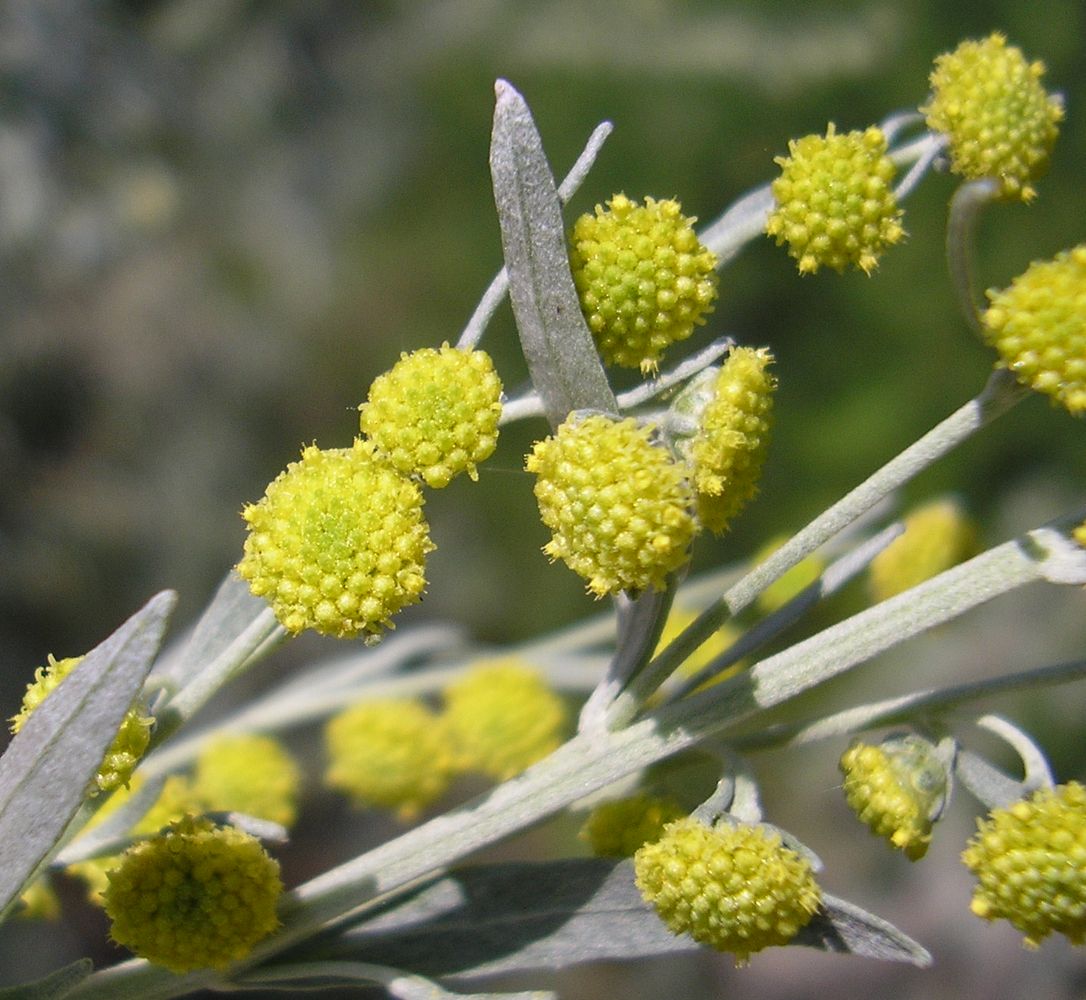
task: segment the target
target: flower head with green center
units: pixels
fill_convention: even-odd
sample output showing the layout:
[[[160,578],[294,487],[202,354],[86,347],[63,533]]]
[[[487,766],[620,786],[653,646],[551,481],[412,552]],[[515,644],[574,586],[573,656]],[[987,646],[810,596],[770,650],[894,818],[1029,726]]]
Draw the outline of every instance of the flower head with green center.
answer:
[[[1076,416],[1086,412],[1086,244],[1082,244],[1047,261],[1035,262],[1003,291],[990,290],[987,294],[992,304],[982,315],[984,338],[999,353],[1001,365],[1011,371],[1021,383],[1044,394]]]
[[[789,157],[775,157],[782,173],[771,185],[776,207],[767,220],[766,233],[780,245],[786,244],[801,274],[815,273],[821,265],[842,272],[851,265],[869,274],[877,265],[879,256],[888,247],[899,242],[905,235],[892,185],[895,169],[887,154],[887,139],[878,127],[838,135],[832,122],[825,136],[811,135],[789,142]]]
[[[419,601],[425,586],[425,555],[433,548],[418,486],[379,458],[372,443],[356,439],[351,448],[324,450],[311,446],[268,486],[264,498],[242,511],[250,529],[237,571],[248,582],[253,593],[268,600],[279,622],[291,634],[308,628],[342,638],[378,634],[402,608]]]
[[[325,780],[329,786],[348,795],[357,806],[396,809],[403,820],[410,820],[445,792],[454,773],[453,753],[447,729],[422,702],[406,699],[388,699],[362,702],[347,709],[329,720],[324,731],[328,763]]]
[[[510,778],[553,751],[562,743],[569,718],[563,700],[547,686],[539,672],[516,658],[477,663],[444,690],[445,708],[443,720],[456,756],[457,768],[466,771],[479,771],[500,781]]]
[[[278,823],[289,828],[295,821],[301,773],[297,764],[280,742],[268,736],[246,734],[234,736],[222,736],[208,742],[198,755],[192,791],[207,810],[239,812]]]
[[[761,825],[719,823],[711,828],[690,816],[667,825],[661,838],[638,849],[634,859],[637,887],[674,934],[687,933],[698,942],[735,955],[738,964],[744,964],[751,954],[768,946],[787,944],[811,919],[820,906],[821,894],[807,859],[783,845],[779,834]]]
[[[724,533],[732,520],[756,493],[770,438],[773,396],[778,382],[768,369],[775,359],[767,348],[736,347],[732,350],[717,374],[711,391],[697,421],[697,429],[692,438],[678,441],[677,447],[690,463],[697,495],[698,516],[702,524],[715,533]]]
[[[1040,81],[1045,69],[1040,60],[1029,64],[1019,48],[1007,45],[1004,35],[994,33],[981,41],[964,41],[952,52],[938,56],[931,77],[932,95],[927,105],[920,108],[931,129],[945,134],[949,141],[952,171],[968,179],[995,178],[1001,183],[1001,196],[1029,201],[1037,194],[1030,182],[1043,173],[1063,115],[1061,100],[1046,93]]]
[[[978,880],[971,905],[972,913],[986,920],[1005,919],[1025,935],[1025,945],[1035,947],[1052,932],[1063,934],[1072,944],[1081,945],[1086,941],[1086,787],[1074,782],[1052,788],[1044,788],[1006,808],[993,809],[986,820],[978,820],[978,829],[961,858]]]
[[[616,420],[598,414],[579,419],[574,415],[561,424],[554,435],[536,444],[526,460],[526,469],[537,476],[534,489],[542,520],[554,535],[543,551],[553,559],[560,559],[587,581],[588,589],[597,597],[625,590],[664,589],[667,575],[685,564],[697,527],[692,511],[693,495],[684,470],[664,447],[653,444],[653,428],[640,426],[632,419]]]
[[[914,861],[924,857],[931,840],[933,817],[942,808],[947,792],[947,772],[931,744],[915,735],[886,740],[881,746],[855,743],[842,756],[838,765],[844,776],[844,790],[849,806],[874,834],[884,838]]]
[[[619,193],[604,206],[596,205],[595,212],[582,215],[572,228],[570,265],[585,317],[605,363],[654,373],[663,352],[670,344],[687,339],[712,310],[717,294],[716,256],[701,244],[692,226],[695,219],[683,216],[678,201],[647,198],[642,206]]]
[[[600,804],[591,811],[579,833],[580,838],[587,842],[594,855],[601,857],[632,857],[644,844],[658,840],[666,825],[686,815],[686,810],[673,798],[640,793],[634,796]]]
[[[870,565],[869,578],[871,592],[876,601],[881,601],[900,593],[954,566],[975,554],[977,547],[975,526],[954,499],[941,499],[921,506],[904,517],[904,532],[877,555]]]
[[[144,705],[137,699],[123,718],[114,741],[107,750],[92,782],[89,794],[108,792],[127,784],[134,770],[147,748],[154,719],[143,714]],[[18,733],[32,713],[82,661],[83,656],[56,660],[50,653],[46,666],[36,668],[33,682],[26,689],[20,710],[11,720],[11,733]]]
[[[430,488],[443,488],[457,475],[466,471],[474,482],[478,477],[476,465],[492,455],[497,443],[502,386],[489,355],[485,351],[454,348],[445,343],[440,350],[426,348],[403,354],[397,364],[373,381],[366,403],[361,405],[360,429],[371,440],[390,465],[401,473],[420,476]]]
[[[255,838],[232,827],[217,827],[207,819],[185,818],[159,836],[131,847],[111,874],[105,894],[105,909],[112,922],[111,937],[138,955],[173,972],[184,973],[199,969],[220,969],[249,955],[254,945],[278,927],[276,908],[282,889],[278,865]]]

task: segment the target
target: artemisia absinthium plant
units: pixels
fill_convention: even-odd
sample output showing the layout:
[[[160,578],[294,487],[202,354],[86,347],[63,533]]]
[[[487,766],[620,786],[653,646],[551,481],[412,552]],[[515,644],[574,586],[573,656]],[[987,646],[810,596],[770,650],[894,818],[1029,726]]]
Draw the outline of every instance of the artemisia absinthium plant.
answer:
[[[789,142],[776,176],[700,231],[677,199],[612,194],[574,221],[561,208],[585,178],[610,126],[600,126],[565,182],[556,188],[527,104],[509,84],[498,82],[491,165],[506,265],[457,342],[410,351],[369,387],[356,436],[306,448],[242,514],[249,529],[242,556],[189,640],[155,661],[171,599],[161,595],[84,659],[51,661],[30,687],[3,767],[6,912],[49,913],[48,873],[62,868],[85,880],[133,960],[95,972],[73,965],[43,989],[76,999],[184,995],[190,991],[352,985],[445,996],[443,982],[533,967],[535,925],[551,965],[709,947],[744,963],[761,950],[793,943],[925,965],[929,954],[899,930],[828,892],[834,877],[799,838],[764,818],[750,756],[760,749],[829,738],[840,742],[843,795],[865,825],[914,862],[926,856],[958,782],[990,810],[962,857],[979,882],[971,909],[984,920],[1007,919],[1032,946],[1054,932],[1079,945],[1086,935],[1086,801],[1079,783],[1056,785],[1042,754],[1025,732],[995,715],[970,720],[1007,742],[1023,761],[1022,781],[998,772],[960,733],[961,706],[1011,681],[1000,677],[766,728],[758,716],[912,636],[1025,583],[1086,584],[1083,510],[978,555],[977,532],[957,501],[937,500],[883,530],[865,513],[1033,389],[1077,417],[1086,407],[1086,247],[1074,247],[1027,268],[983,307],[969,281],[972,223],[984,204],[1033,198],[1063,111],[1042,83],[1043,69],[996,33],[938,57],[920,113],[846,131],[832,125]],[[994,376],[982,392],[791,538],[772,538],[754,561],[679,587],[700,535],[724,534],[754,496],[770,444],[777,382],[800,377],[773,349],[771,330],[742,345],[724,337],[681,357],[684,341],[728,313],[716,273],[748,242],[766,234],[788,250],[800,274],[855,269],[869,275],[905,236],[903,202],[928,171],[944,165],[964,179],[951,205],[948,263],[969,322],[997,352]],[[484,649],[437,625],[391,631],[400,612],[423,598],[433,538],[425,516],[426,495],[464,472],[480,489],[503,422],[547,417],[524,462],[548,539],[541,555],[563,563],[615,612],[512,651]],[[278,866],[258,840],[280,841],[311,793],[279,735],[317,723],[324,735],[324,788],[405,827],[398,836],[282,894]],[[353,641],[348,653],[199,728],[186,725],[223,683],[305,630]],[[469,854],[566,809],[587,812],[582,835],[596,857],[457,868]],[[511,400],[480,338],[507,289],[532,385]],[[791,646],[775,641],[805,610],[869,569],[870,607]],[[719,762],[712,789],[671,781],[693,752]],[[1013,681],[1017,686],[1072,680],[1086,672],[1082,664],[1034,668]],[[609,367],[639,371],[642,384],[615,395]]]

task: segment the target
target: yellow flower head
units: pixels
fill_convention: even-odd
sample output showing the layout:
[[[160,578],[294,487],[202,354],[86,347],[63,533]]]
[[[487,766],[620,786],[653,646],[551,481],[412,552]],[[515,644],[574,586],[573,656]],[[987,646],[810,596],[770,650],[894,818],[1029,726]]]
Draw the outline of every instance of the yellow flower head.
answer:
[[[150,731],[154,722],[153,718],[143,714],[145,706],[137,699],[122,720],[116,738],[107,750],[92,783],[89,793],[109,792],[128,783],[133,771],[146,750],[150,739]],[[34,681],[27,687],[20,710],[11,720],[11,733],[18,733],[32,713],[82,661],[83,656],[56,660],[50,653],[46,666],[36,668]]]
[[[597,597],[625,590],[664,589],[667,575],[685,564],[697,526],[692,514],[693,496],[684,471],[666,448],[653,444],[651,428],[639,426],[632,418],[618,421],[598,414],[578,420],[573,416],[558,427],[555,435],[537,443],[525,462],[527,470],[536,474],[535,494],[543,522],[554,535],[543,551],[553,559],[561,559],[587,581],[588,589]]]
[[[801,274],[814,273],[823,265],[842,273],[850,264],[869,274],[875,268],[882,252],[905,236],[892,185],[895,167],[886,154],[887,141],[878,127],[838,135],[832,122],[825,136],[811,135],[789,142],[789,156],[774,158],[783,172],[771,185],[776,207],[767,221],[766,232],[780,245],[786,244]]]
[[[208,811],[234,811],[269,820],[288,827],[295,822],[301,773],[297,764],[280,742],[268,736],[246,734],[234,736],[221,736],[208,742],[198,755],[192,791]]]
[[[945,134],[949,141],[952,171],[968,179],[994,178],[1000,182],[1003,198],[1029,201],[1037,193],[1030,183],[1044,171],[1064,113],[1059,98],[1047,94],[1040,81],[1045,69],[1040,60],[1029,64],[1019,48],[1007,45],[1004,35],[994,33],[981,41],[963,41],[955,51],[938,56],[931,76],[932,96],[922,110],[931,129]]]
[[[587,842],[594,855],[601,857],[632,857],[644,844],[658,840],[667,824],[686,815],[686,811],[675,799],[641,793],[631,797],[604,803],[595,807],[588,816],[578,836]]]
[[[985,339],[1000,355],[1000,364],[1010,370],[1021,383],[1047,396],[1076,416],[1086,411],[1086,244],[1082,244],[1047,261],[1035,262],[1006,289],[987,291],[991,304],[982,317]]]
[[[111,938],[140,956],[177,974],[206,968],[221,969],[249,954],[254,945],[278,927],[276,908],[282,889],[278,865],[255,838],[232,827],[217,827],[208,820],[189,817],[173,825],[165,834],[133,846],[122,856],[119,866],[109,874],[109,885],[105,893],[105,909],[112,922]]]
[[[642,206],[619,193],[603,206],[578,218],[571,233],[571,269],[586,320],[606,364],[639,369],[644,373],[655,372],[663,352],[670,344],[687,339],[712,310],[717,294],[716,256],[701,244],[693,228],[694,218],[684,217],[678,201],[647,198]]]
[[[650,903],[674,934],[687,933],[698,942],[735,955],[737,964],[744,964],[751,954],[768,946],[787,944],[808,923],[820,906],[821,894],[807,859],[783,845],[779,834],[761,825],[731,825],[722,822],[712,828],[689,816],[666,825],[661,838],[638,849],[634,858],[637,885],[646,901]]]
[[[242,511],[250,529],[237,572],[248,581],[253,594],[268,600],[279,622],[292,634],[308,628],[342,638],[378,634],[401,608],[418,602],[425,587],[425,556],[433,547],[422,509],[423,501],[417,485],[376,456],[373,444],[356,439],[351,448],[326,450],[311,446],[268,486],[264,498]]]
[[[515,658],[480,662],[444,690],[445,708],[443,719],[460,770],[483,772],[498,780],[507,780],[556,749],[562,742],[567,724],[566,703],[546,685],[538,671]]]
[[[1044,788],[1006,808],[995,809],[981,822],[961,858],[978,880],[971,905],[972,913],[986,920],[1005,919],[1025,935],[1025,945],[1035,947],[1052,932],[1063,934],[1072,944],[1081,945],[1086,939],[1086,788],[1075,782],[1053,788]]]
[[[404,474],[420,476],[430,488],[442,488],[464,470],[472,480],[478,480],[476,465],[490,456],[496,448],[501,405],[502,384],[486,351],[457,349],[445,344],[438,350],[427,348],[403,354],[393,368],[373,381],[366,403],[361,405],[360,428],[394,469]]]

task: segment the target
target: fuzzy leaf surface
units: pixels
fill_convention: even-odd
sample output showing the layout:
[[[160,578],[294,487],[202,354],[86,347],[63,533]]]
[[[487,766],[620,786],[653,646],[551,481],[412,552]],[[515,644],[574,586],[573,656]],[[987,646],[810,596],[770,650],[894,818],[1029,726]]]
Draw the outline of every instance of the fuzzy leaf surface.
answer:
[[[93,971],[93,963],[88,957],[72,963],[51,973],[43,979],[34,982],[6,988],[0,988],[0,1000],[61,1000],[65,996]]]

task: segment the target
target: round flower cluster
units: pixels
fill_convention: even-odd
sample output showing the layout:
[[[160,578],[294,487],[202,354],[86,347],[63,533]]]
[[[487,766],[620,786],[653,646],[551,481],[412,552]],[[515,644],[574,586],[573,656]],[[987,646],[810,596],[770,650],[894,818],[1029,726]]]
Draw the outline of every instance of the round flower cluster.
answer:
[[[876,601],[881,601],[900,593],[948,569],[975,554],[977,545],[974,525],[957,502],[951,499],[942,499],[919,507],[904,518],[904,531],[872,560],[869,571],[869,582],[872,595]]]
[[[987,292],[991,305],[982,316],[985,338],[999,353],[1002,365],[1014,373],[1018,381],[1047,396],[1076,416],[1086,411],[1086,244],[1082,244],[1047,261],[1035,262],[1005,290]]]
[[[135,953],[178,974],[205,968],[221,969],[249,954],[255,944],[278,927],[276,908],[282,889],[278,865],[255,838],[232,827],[217,827],[208,820],[189,817],[172,826],[165,834],[131,847],[111,873],[105,895],[105,909],[112,922],[111,937]]]
[[[870,274],[883,250],[903,239],[904,232],[892,185],[895,167],[886,154],[887,140],[878,127],[838,135],[832,122],[825,136],[811,135],[789,142],[789,156],[774,158],[783,172],[770,186],[777,206],[767,220],[766,231],[797,260],[800,273],[815,273],[823,264],[842,273],[849,264]]]
[[[652,428],[639,426],[633,419],[615,420],[599,414],[577,420],[575,415],[561,424],[554,435],[536,444],[526,460],[526,469],[537,476],[534,490],[543,522],[554,534],[543,550],[553,559],[560,559],[587,581],[588,589],[598,597],[624,590],[665,589],[667,575],[685,564],[697,526],[691,511],[694,499],[683,469],[665,448],[652,443]]]
[[[924,856],[931,841],[933,814],[940,809],[945,798],[947,781],[945,768],[934,755],[931,745],[915,736],[886,741],[882,746],[859,743],[852,745],[841,757],[839,766],[844,778],[844,789],[848,805],[875,835],[885,838],[914,862]]]
[[[821,894],[807,859],[783,845],[779,834],[762,826],[719,824],[711,828],[692,818],[681,819],[667,825],[661,838],[639,849],[634,858],[637,886],[674,934],[687,933],[696,941],[735,955],[738,964],[745,963],[749,955],[769,946],[786,944],[808,923],[820,906]]]
[[[962,42],[955,51],[937,57],[931,77],[932,95],[928,104],[920,108],[930,128],[948,136],[953,171],[968,179],[993,178],[1000,182],[1002,197],[1028,201],[1037,194],[1030,182],[1044,170],[1064,112],[1059,99],[1046,93],[1040,81],[1045,69],[1039,60],[1029,64],[1019,48],[1006,45],[1006,37],[996,32],[983,40]]]
[[[377,634],[402,607],[418,602],[425,586],[424,557],[433,547],[422,511],[423,501],[417,485],[379,459],[371,442],[356,439],[351,448],[324,450],[311,446],[268,486],[264,498],[242,511],[250,529],[237,571],[248,582],[254,595],[268,599],[279,622],[292,634],[307,628],[338,637]]]
[[[1086,788],[1075,782],[1053,788],[1044,788],[1006,808],[994,809],[986,820],[978,821],[978,829],[961,858],[978,880],[971,906],[973,913],[986,920],[1005,919],[1025,935],[1025,945],[1035,948],[1049,933],[1062,933],[1076,946],[1086,941]]]
[[[109,792],[128,783],[134,769],[147,749],[154,720],[143,714],[143,704],[137,701],[124,716],[114,740],[106,752],[91,785],[90,794]],[[83,656],[56,660],[50,653],[46,666],[36,668],[33,682],[26,689],[20,710],[11,720],[11,734],[18,733],[32,713],[83,660]]]
[[[572,229],[570,263],[583,312],[603,358],[608,364],[654,372],[666,347],[689,337],[711,312],[717,295],[716,256],[701,244],[693,228],[694,219],[683,216],[679,202],[648,197],[641,206],[619,193],[609,201],[577,219]]]
[[[685,816],[686,811],[675,799],[641,793],[634,796],[600,804],[591,811],[578,835],[587,842],[594,855],[602,857],[632,857],[644,844],[658,840],[666,825]]]
[[[466,471],[472,480],[478,479],[476,465],[490,456],[496,447],[501,406],[502,385],[487,352],[463,350],[445,344],[438,350],[427,348],[402,354],[398,363],[373,381],[366,402],[359,407],[361,430],[395,469],[404,474],[418,474],[430,488],[444,488],[459,473]]]
[[[192,791],[205,809],[216,811],[234,811],[272,821],[287,827],[293,825],[297,814],[297,801],[301,776],[299,767],[280,742],[268,736],[244,734],[214,738],[203,747],[197,759]]]

